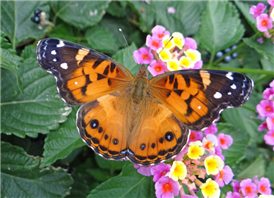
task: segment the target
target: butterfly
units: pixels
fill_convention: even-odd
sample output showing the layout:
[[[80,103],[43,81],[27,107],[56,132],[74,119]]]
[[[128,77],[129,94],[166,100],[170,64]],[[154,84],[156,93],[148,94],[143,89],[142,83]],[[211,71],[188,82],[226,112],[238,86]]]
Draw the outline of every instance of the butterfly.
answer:
[[[199,131],[211,125],[219,116],[221,111],[230,107],[239,107],[247,101],[253,89],[253,80],[240,73],[214,70],[182,70],[165,73],[149,79],[145,65],[141,66],[135,78],[126,67],[106,55],[80,45],[54,38],[39,40],[37,47],[37,58],[41,67],[55,77],[58,91],[63,100],[68,104],[74,106],[81,105],[77,113],[77,126],[81,139],[99,155],[106,159],[119,160],[127,159],[133,163],[144,166],[154,165],[173,158],[181,152],[188,142],[190,130]]]

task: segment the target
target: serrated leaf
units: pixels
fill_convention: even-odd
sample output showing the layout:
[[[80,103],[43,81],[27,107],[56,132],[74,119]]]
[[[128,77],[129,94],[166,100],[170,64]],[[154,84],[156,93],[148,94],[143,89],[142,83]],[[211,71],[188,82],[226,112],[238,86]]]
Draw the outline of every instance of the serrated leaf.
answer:
[[[45,2],[41,1],[2,1],[1,4],[1,25],[2,25],[1,29],[7,34],[11,41],[12,45],[12,49],[16,48],[17,44],[30,38],[38,39],[44,35],[43,29],[47,29],[46,25],[42,30],[38,28],[37,24],[31,21],[30,19],[33,15],[33,12],[38,8],[39,8],[48,14],[49,12],[49,6],[45,5]]]
[[[128,4],[138,13],[139,17],[139,22],[138,24],[140,29],[144,32],[150,32],[154,24],[153,24],[155,20],[156,16],[155,7],[150,4],[153,2],[149,3],[148,3],[144,1],[128,1]]]
[[[37,197],[63,197],[70,192],[69,191],[70,186],[73,182],[72,178],[63,169],[50,167],[46,169],[39,169],[40,162],[40,158],[29,156],[27,154],[23,149],[17,146],[14,146],[8,143],[1,142],[1,196],[4,197],[11,198],[18,197],[22,198]]]
[[[258,156],[256,159],[256,160],[249,164],[249,166],[245,168],[242,172],[237,175],[236,178],[237,180],[242,179],[248,178],[252,178],[257,175],[260,178],[264,176],[265,174],[265,162],[262,156]]]
[[[223,133],[229,135],[233,138],[233,143],[229,148],[228,150],[223,150],[222,153],[225,157],[225,164],[230,166],[231,167],[235,166],[238,162],[239,162],[246,156],[248,144],[246,143],[249,142],[249,137],[246,132],[240,129],[238,129],[230,125],[221,123],[218,123],[217,125],[218,129],[218,133]]]
[[[105,169],[107,169],[111,171],[109,172],[113,172],[117,170],[121,170],[125,163],[125,161],[121,161],[107,160],[98,155],[95,155],[95,158],[96,162],[100,168]]]
[[[162,24],[166,29],[172,33],[173,32],[182,32],[185,37],[191,35],[195,34],[198,30],[200,26],[201,22],[201,16],[202,12],[205,8],[206,4],[206,2],[191,1],[179,1],[175,2],[165,1],[152,1],[154,7],[155,5],[157,16],[156,20],[157,24]],[[168,7],[172,7],[171,6],[175,8],[175,12],[174,14],[170,13],[167,12]]]
[[[73,28],[67,24],[63,23],[64,24],[61,24],[57,26],[50,32],[49,37],[57,38],[65,40],[72,42],[76,42],[75,36],[73,32]]]
[[[54,77],[41,69],[37,62],[35,52],[31,58],[25,59],[20,67],[19,75],[22,81],[22,87],[24,94],[19,92],[18,88],[16,88],[16,81],[9,71],[2,69],[1,85],[1,133],[9,134],[13,134],[19,137],[25,137],[26,135],[32,137],[37,137],[38,133],[46,134],[50,129],[54,129],[58,127],[59,123],[66,121],[66,116],[71,112],[71,108],[66,106],[60,98],[56,88],[56,83]]]
[[[140,65],[135,62],[132,54],[137,48],[135,44],[134,43],[128,47],[118,51],[112,58],[117,61],[123,65],[134,75],[136,75],[136,72],[140,69]]]
[[[137,173],[136,169],[134,169],[132,164],[127,164],[129,165],[125,165],[121,173],[117,176],[111,178],[105,182],[99,185],[94,189],[89,194],[88,198],[93,198],[102,197],[106,198],[127,197],[135,198],[142,197],[155,197],[154,183],[152,181],[152,177],[147,177],[140,175],[142,174]]]
[[[234,6],[231,2],[223,1],[208,1],[206,9],[202,16],[201,25],[199,35],[201,43],[201,47],[205,48],[208,51],[213,55],[217,52],[231,46],[237,42],[241,39],[245,31],[243,26],[240,21],[238,12]]]
[[[237,128],[241,129],[245,131],[250,135],[253,140],[257,140],[258,142],[258,135],[259,133],[257,129],[258,129],[259,123],[257,119],[253,119],[251,118],[256,118],[256,113],[243,107],[238,107],[240,108],[236,108],[226,109],[222,114],[223,118],[231,125]],[[258,103],[258,98],[254,95],[252,94],[248,101],[245,105],[251,108],[254,108],[259,102]]]
[[[267,56],[270,61],[274,64],[274,58],[273,53],[274,47],[273,49],[273,44],[269,39],[265,39],[263,43],[262,44],[258,43],[256,39],[254,38],[244,38],[243,40],[249,47],[253,48],[260,54],[264,56]],[[273,71],[273,69],[269,71]]]
[[[256,20],[257,19],[253,18],[253,15],[249,13],[249,11],[251,7],[251,5],[247,3],[249,2],[244,2],[236,0],[236,1],[233,2],[236,4],[237,8],[238,7],[245,18],[250,26],[251,26],[254,31],[258,32],[258,30],[256,26]]]
[[[85,28],[90,27],[96,24],[101,20],[105,13],[105,10],[110,2],[110,0],[105,0],[107,1],[76,1],[53,1],[51,2],[53,10],[54,10],[55,14],[67,23],[73,26],[81,29]]]
[[[69,155],[74,149],[81,147],[85,145],[83,141],[81,139],[78,132],[76,125],[76,116],[77,108],[73,108],[73,110],[68,117],[67,121],[58,128],[58,130],[50,132],[47,136],[45,140],[44,150],[43,157],[44,157],[41,166],[42,167],[48,166],[52,164],[57,160],[59,159],[63,159]]]
[[[113,53],[117,51],[118,50],[118,46],[115,41],[116,41],[108,31],[101,27],[97,26],[90,28],[86,30],[85,37],[87,38],[87,42],[91,45],[92,48],[103,53]]]
[[[109,5],[110,6],[106,9],[107,13],[108,13],[116,17],[121,17],[125,16],[125,9],[121,6],[121,2],[116,1],[112,1]]]
[[[65,198],[86,198],[89,193],[89,187],[86,180],[85,176],[83,174],[76,171],[73,171],[73,176],[74,182],[70,191],[70,194]]]

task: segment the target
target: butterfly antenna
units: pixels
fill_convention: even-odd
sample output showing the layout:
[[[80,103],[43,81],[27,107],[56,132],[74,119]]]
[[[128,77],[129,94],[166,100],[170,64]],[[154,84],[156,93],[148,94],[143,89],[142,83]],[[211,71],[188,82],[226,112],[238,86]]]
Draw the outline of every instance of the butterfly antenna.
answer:
[[[159,53],[159,54],[164,50],[167,45],[173,38],[173,36],[171,36],[167,43],[165,45],[161,50]]]
[[[133,53],[130,47],[129,46],[124,34],[123,33],[122,29],[120,27],[119,30],[123,37],[127,46],[131,53],[136,63],[137,63],[137,61],[134,55],[133,54]]]

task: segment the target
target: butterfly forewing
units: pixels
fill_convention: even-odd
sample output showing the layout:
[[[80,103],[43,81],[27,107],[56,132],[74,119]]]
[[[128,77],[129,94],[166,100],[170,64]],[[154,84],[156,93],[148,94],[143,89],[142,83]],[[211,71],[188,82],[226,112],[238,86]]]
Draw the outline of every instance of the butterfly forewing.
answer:
[[[153,78],[149,82],[151,86],[151,92],[162,102],[169,107],[172,112],[189,128],[193,130],[200,130],[211,125],[213,121],[217,119],[222,110],[229,107],[237,107],[242,105],[246,102],[252,91],[253,85],[253,81],[244,75],[239,73],[215,70],[183,70],[166,73]]]
[[[66,102],[71,105],[80,105],[93,100],[103,95],[125,88],[133,77],[131,73],[123,66],[114,60],[103,54],[79,45],[58,39],[49,38],[39,41],[37,48],[37,59],[42,68],[51,73],[55,76],[59,93]]]

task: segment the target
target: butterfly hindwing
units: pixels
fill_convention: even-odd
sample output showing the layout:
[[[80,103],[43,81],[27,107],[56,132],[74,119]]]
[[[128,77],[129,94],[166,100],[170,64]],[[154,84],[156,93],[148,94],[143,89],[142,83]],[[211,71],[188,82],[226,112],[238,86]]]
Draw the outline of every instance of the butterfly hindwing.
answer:
[[[151,86],[151,93],[155,96],[164,104],[189,128],[197,131],[209,126],[218,118],[221,111],[229,107],[238,107],[245,103],[252,91],[253,85],[253,81],[244,75],[236,72],[231,72],[215,70],[180,70],[182,71],[169,72],[158,76],[151,79],[149,82]]]
[[[50,38],[39,41],[37,45],[37,59],[42,68],[51,73],[55,76],[59,93],[66,102],[71,105],[80,105],[93,100],[103,95],[125,88],[130,80],[133,78],[132,74],[123,66],[119,63],[105,55],[82,46],[62,40]]]

